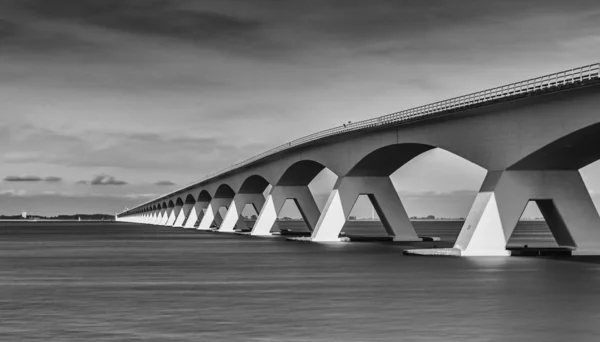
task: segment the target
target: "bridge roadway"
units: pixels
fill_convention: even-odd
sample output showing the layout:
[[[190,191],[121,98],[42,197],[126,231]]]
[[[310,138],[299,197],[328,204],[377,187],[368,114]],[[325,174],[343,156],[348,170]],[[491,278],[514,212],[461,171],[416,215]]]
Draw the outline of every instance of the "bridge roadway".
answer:
[[[240,213],[247,204],[253,205],[259,214],[251,235],[269,235],[279,212],[287,199],[294,199],[311,232],[311,240],[317,242],[339,242],[339,235],[358,196],[362,194],[368,195],[387,232],[396,241],[414,241],[418,238],[389,176],[417,156],[433,148],[445,149],[486,169],[487,174],[454,246],[464,256],[507,255],[506,244],[529,200],[535,200],[558,244],[572,249],[574,254],[600,255],[600,218],[579,172],[582,167],[600,159],[600,92],[599,63],[586,66],[507,85],[323,131],[290,142],[204,178],[197,182],[118,214],[116,220],[208,230],[214,221],[221,232],[233,232],[236,228],[246,228]],[[317,206],[307,185],[325,168],[332,170],[338,178],[322,211]],[[223,206],[227,213],[222,217],[218,212]]]

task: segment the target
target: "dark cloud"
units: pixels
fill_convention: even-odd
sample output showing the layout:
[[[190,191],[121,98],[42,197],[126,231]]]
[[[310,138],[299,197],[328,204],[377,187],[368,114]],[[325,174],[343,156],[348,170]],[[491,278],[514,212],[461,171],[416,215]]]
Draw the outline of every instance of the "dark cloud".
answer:
[[[120,0],[52,0],[9,0],[0,5],[0,11],[7,10],[17,13],[18,20],[0,22],[0,30],[3,26],[5,35],[19,36],[25,40],[32,37],[47,38],[43,31],[36,31],[36,35],[25,34],[40,21],[56,22],[77,25],[82,29],[96,27],[128,34],[175,39],[196,43],[211,43],[222,46],[228,42],[234,42],[242,46],[245,42],[261,40],[258,32],[262,26],[261,22],[253,18],[247,18],[229,13],[223,13],[207,8],[199,8],[198,3],[193,1],[135,0],[124,1]],[[81,36],[62,31],[74,38]],[[61,44],[58,39],[54,44]],[[45,38],[40,41],[50,41]]]
[[[154,183],[154,185],[159,186],[172,186],[176,185],[176,183],[166,180],[164,181],[159,181]]]
[[[91,185],[114,185],[119,186],[128,184],[127,182],[120,180],[119,180],[112,176],[103,174],[104,175],[99,175],[94,177],[90,182]]]
[[[81,181],[76,182],[76,184],[81,184],[85,185],[89,183],[90,182],[83,180],[79,180]]]
[[[231,15],[195,9],[185,5],[187,1],[117,0],[105,0],[101,1],[87,0],[54,0],[50,2],[46,0],[25,1],[23,8],[46,17],[57,18],[79,21],[103,27],[128,32],[152,35],[158,35],[195,40],[220,39],[230,36],[243,35],[260,27],[260,23],[255,20],[242,18]]]
[[[42,178],[37,176],[8,176],[4,178],[4,181],[9,182],[38,182],[42,181]]]
[[[36,176],[8,176],[4,178],[4,181],[9,182],[43,182],[54,183],[62,181],[61,177],[50,176],[44,178]]]

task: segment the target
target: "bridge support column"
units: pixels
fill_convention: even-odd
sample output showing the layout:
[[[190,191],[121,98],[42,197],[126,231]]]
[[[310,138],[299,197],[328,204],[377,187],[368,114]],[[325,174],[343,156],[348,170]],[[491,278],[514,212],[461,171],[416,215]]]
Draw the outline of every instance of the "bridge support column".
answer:
[[[157,218],[157,212],[155,211],[151,213],[150,218],[148,222],[148,224],[154,225]]]
[[[242,212],[247,204],[252,204],[257,212],[260,212],[264,204],[265,200],[264,196],[261,194],[253,194],[237,193],[234,198],[218,231],[227,232],[233,232],[237,226],[240,229],[246,229],[247,227],[245,221],[241,216]]]
[[[167,219],[165,223],[163,224],[166,226],[172,226],[175,221],[176,217],[176,207],[172,207],[167,209]]]
[[[166,223],[169,217],[170,213],[172,210],[172,208],[166,208],[168,209],[163,209],[162,214],[161,221],[160,219],[159,225],[166,225]]]
[[[181,221],[183,220],[179,218],[181,215],[183,207],[183,205],[175,205],[174,209],[173,209],[171,226],[175,227],[178,220],[182,220]]]
[[[209,203],[205,210],[199,225],[197,229],[200,230],[209,230],[211,225],[214,220],[214,212],[213,212],[211,204]]]
[[[418,237],[399,197],[389,177],[340,177],[336,183],[329,197],[322,214],[312,235],[312,240],[316,242],[328,242],[339,241],[339,236],[360,194],[367,195],[381,220],[388,234],[394,237],[394,241],[422,241]]]
[[[267,197],[261,210],[258,218],[252,230],[251,235],[270,235],[270,231],[276,222],[278,215],[287,199],[293,199],[295,202],[304,220],[312,232],[315,227],[320,215],[320,211],[308,187],[309,186],[284,186],[278,185],[273,188]]]
[[[229,207],[233,199],[231,198],[213,198],[207,207],[198,228],[200,230],[209,230],[211,225],[214,220],[218,227],[222,222],[222,218],[219,212],[219,208],[225,206],[226,208]]]
[[[206,201],[197,201],[192,208],[188,217],[185,224],[184,228],[195,228],[195,225],[198,220],[198,219],[202,219],[204,214],[203,211],[204,210],[208,207],[210,202]]]
[[[509,255],[506,244],[517,224],[529,200],[535,200],[559,246],[573,248],[573,254],[586,255],[600,255],[600,218],[579,172],[575,171],[553,171],[494,171],[488,173],[463,226],[455,245],[464,256]]]
[[[178,227],[182,228],[187,217],[188,217],[193,205],[192,203],[184,203],[173,225],[174,227]]]
[[[183,228],[194,228],[196,222],[198,218],[198,214],[196,210],[196,204],[192,204],[188,214],[185,219],[183,224]]]

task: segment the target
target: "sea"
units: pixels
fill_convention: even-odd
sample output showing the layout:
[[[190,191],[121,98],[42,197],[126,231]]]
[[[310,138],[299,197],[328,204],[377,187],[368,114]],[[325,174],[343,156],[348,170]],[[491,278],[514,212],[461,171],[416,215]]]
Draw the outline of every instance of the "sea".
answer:
[[[289,241],[283,235],[265,238],[178,228],[109,222],[4,222],[0,223],[0,341],[284,341],[297,342],[334,341],[589,341],[600,342],[600,257],[423,257],[403,255],[404,244],[379,241],[323,244]],[[521,222],[511,244],[552,244],[551,234],[541,222]],[[460,222],[437,220],[414,223],[417,231],[422,236],[443,236],[446,244],[459,233]],[[346,229],[349,236],[369,233],[369,223],[357,221]],[[282,222],[280,226],[291,227],[298,222]]]

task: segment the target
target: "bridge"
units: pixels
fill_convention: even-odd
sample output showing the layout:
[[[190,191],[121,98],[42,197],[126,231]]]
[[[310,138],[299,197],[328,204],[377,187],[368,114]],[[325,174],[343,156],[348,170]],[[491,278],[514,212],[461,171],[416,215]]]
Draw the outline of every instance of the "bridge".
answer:
[[[286,200],[294,200],[311,232],[311,241],[328,242],[340,241],[340,233],[359,195],[368,195],[388,234],[396,241],[420,241],[389,176],[421,153],[436,148],[447,150],[484,168],[487,174],[470,210],[454,247],[461,256],[508,255],[506,244],[528,202],[536,202],[558,244],[580,255],[600,255],[600,217],[579,172],[581,168],[600,159],[600,64],[597,63],[478,92],[386,115],[325,130],[284,144],[206,177],[199,181],[116,215],[118,221],[154,224],[208,230],[215,221],[219,232],[232,232],[239,228],[246,228],[240,212],[250,203],[259,214],[250,235],[269,235]],[[326,167],[338,177],[323,209],[319,209],[308,187],[309,183]],[[227,209],[224,217],[218,213],[221,207]]]

